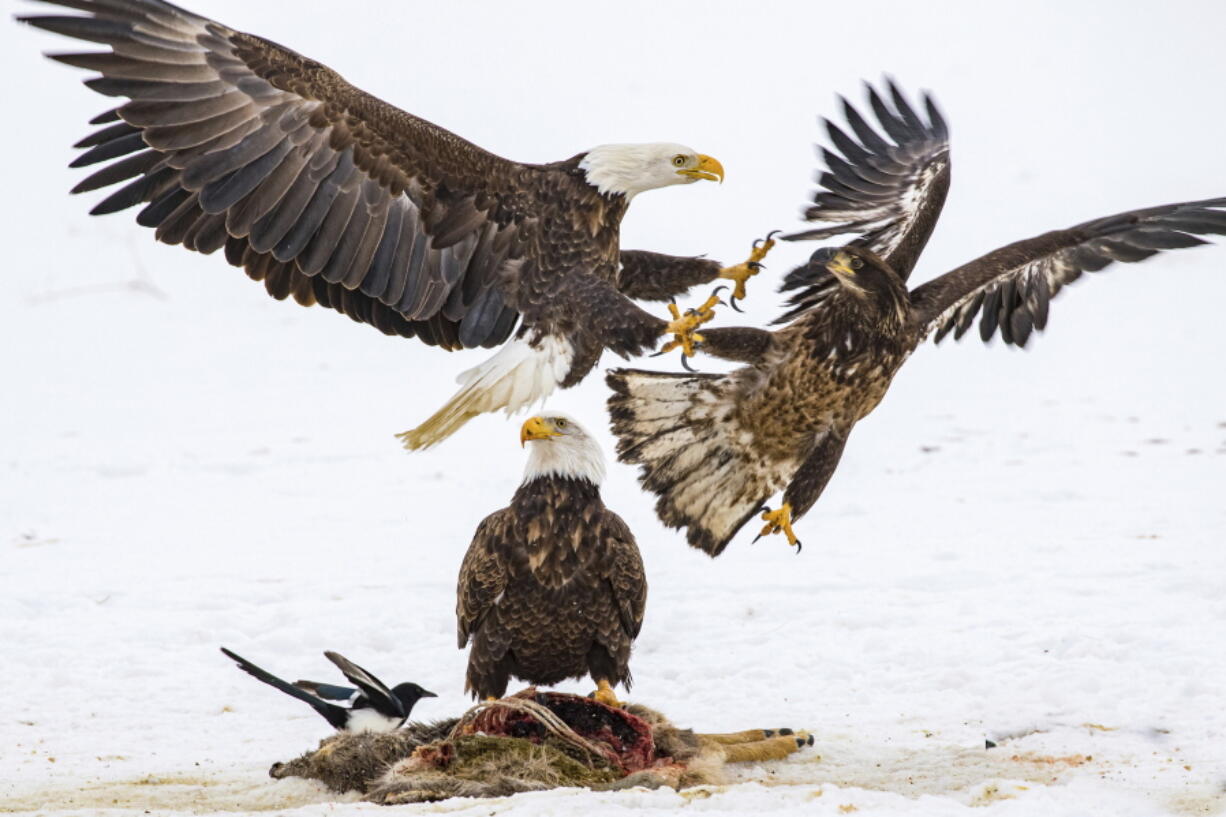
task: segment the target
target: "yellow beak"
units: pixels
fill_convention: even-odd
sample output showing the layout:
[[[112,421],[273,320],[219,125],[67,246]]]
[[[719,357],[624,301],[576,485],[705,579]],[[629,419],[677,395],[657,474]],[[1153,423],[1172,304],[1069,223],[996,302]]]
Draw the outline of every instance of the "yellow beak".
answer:
[[[840,252],[835,255],[833,259],[826,264],[826,268],[832,273],[842,277],[853,277],[857,274],[851,265],[851,258],[846,252]]]
[[[723,166],[716,158],[703,154],[698,154],[698,164],[693,168],[679,169],[676,173],[698,180],[710,180],[722,182],[725,174]]]
[[[528,440],[539,440],[561,435],[545,419],[539,416],[535,416],[527,420],[521,427],[521,448],[525,445]]]

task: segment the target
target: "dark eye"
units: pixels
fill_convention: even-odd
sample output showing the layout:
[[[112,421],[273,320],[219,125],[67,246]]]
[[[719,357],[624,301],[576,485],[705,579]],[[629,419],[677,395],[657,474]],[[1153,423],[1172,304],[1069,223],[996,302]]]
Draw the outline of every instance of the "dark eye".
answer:
[[[567,427],[567,421],[563,419],[559,418],[555,420],[555,424],[559,429]]]
[[[852,269],[860,269],[863,265],[863,261],[858,257],[852,257],[851,264]]]
[[[686,156],[679,154],[673,157],[672,161],[675,166],[680,167],[684,166],[686,162]]]

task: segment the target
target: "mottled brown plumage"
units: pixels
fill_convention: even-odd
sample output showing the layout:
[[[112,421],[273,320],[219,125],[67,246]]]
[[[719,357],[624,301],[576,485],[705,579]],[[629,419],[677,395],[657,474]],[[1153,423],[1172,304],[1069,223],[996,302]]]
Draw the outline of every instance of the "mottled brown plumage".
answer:
[[[478,697],[502,697],[511,676],[542,686],[589,674],[595,681],[630,686],[629,656],[643,619],[647,588],[642,562],[633,536],[620,517],[605,507],[601,499],[598,471],[572,459],[565,449],[572,444],[594,449],[595,443],[578,425],[558,414],[539,418],[558,433],[526,438],[534,448],[527,475],[508,506],[489,515],[481,523],[466,554],[459,574],[457,610],[459,647],[471,644],[465,688]],[[538,447],[548,447],[550,453],[563,452],[563,457],[538,456]]]
[[[1131,211],[1011,244],[909,291],[905,283],[935,226],[950,182],[947,128],[931,99],[925,98],[926,121],[890,82],[891,105],[870,87],[869,102],[889,140],[874,131],[850,105],[843,106],[856,140],[827,121],[828,134],[843,156],[823,151],[829,170],[818,179],[822,187],[806,217],[835,224],[784,238],[826,238],[849,231],[864,231],[856,241],[838,250],[823,247],[785,279],[783,290],[794,292],[778,331],[744,328],[704,330],[703,352],[749,364],[727,375],[674,375],[620,369],[609,374],[611,418],[621,460],[642,465],[641,484],[658,495],[657,514],[667,525],[686,528],[689,543],[715,556],[776,491],[784,490],[781,509],[765,514],[765,532],[785,531],[812,506],[835,471],[850,429],[879,403],[900,366],[929,333],[962,335],[978,314],[985,342],[999,329],[1003,341],[1021,346],[1046,323],[1049,301],[1064,284],[1116,261],[1139,261],[1161,250],[1205,244],[1196,234],[1226,234],[1226,197]]]
[[[413,337],[446,349],[498,346],[515,334],[525,343],[539,363],[514,375],[499,367],[477,387],[484,399],[471,398],[410,445],[430,445],[480,411],[519,406],[505,402],[530,390],[532,399],[581,381],[606,348],[627,357],[651,348],[669,323],[642,310],[627,297],[667,298],[716,277],[721,268],[714,262],[649,254],[619,252],[619,225],[632,195],[645,189],[723,176],[717,161],[669,144],[658,165],[617,165],[623,154],[595,149],[549,165],[506,160],[353,87],[332,69],[266,39],[241,32],[159,0],[42,0],[86,12],[87,16],[30,15],[21,19],[39,28],[111,47],[111,52],[51,55],[55,60],[100,73],[85,83],[101,94],[132,99],[95,119],[102,127],[77,145],[87,149],[72,166],[106,165],[73,188],[77,193],[123,183],[92,211],[98,215],[141,205],[137,223],[156,229],[156,239],[207,254],[222,249],[228,261],[263,283],[272,297],[328,307],[390,335]],[[498,395],[496,374],[510,384]]]

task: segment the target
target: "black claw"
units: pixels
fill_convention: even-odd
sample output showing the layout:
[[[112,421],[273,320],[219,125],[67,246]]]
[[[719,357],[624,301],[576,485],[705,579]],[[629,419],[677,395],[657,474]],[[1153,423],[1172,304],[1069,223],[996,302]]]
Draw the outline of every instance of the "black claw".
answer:
[[[742,313],[745,311],[737,305],[737,300],[735,296],[731,296],[729,304],[733,310]]]
[[[718,295],[721,290],[728,289],[728,285],[718,285],[711,293],[712,296]]]
[[[764,534],[760,533],[751,541],[751,545],[756,543],[758,540],[762,538],[763,535]]]
[[[755,262],[748,262],[747,267],[754,270],[758,270],[763,268],[763,265],[759,262],[753,261]]]
[[[796,544],[797,550],[796,552],[798,556],[799,555],[803,547],[803,543],[799,540],[797,540]]]
[[[681,356],[681,364],[683,368],[692,373],[697,373],[698,371],[690,366],[687,361],[689,356],[688,356],[683,352]]]
[[[809,734],[807,739],[807,743],[809,746],[813,746],[815,741],[815,737],[811,734]]]
[[[765,241],[770,241],[776,235],[782,232],[779,228],[774,230],[770,231],[766,237]]]
[[[655,353],[648,355],[649,357],[653,358],[661,356],[666,353],[664,352],[666,351],[662,350]]]

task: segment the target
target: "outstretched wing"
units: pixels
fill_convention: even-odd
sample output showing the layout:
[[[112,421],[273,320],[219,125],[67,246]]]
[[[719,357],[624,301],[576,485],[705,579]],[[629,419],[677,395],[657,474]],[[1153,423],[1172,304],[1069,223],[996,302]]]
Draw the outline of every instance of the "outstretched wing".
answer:
[[[846,99],[842,99],[843,112],[854,138],[828,119],[822,120],[835,150],[820,148],[827,170],[818,177],[819,189],[803,216],[810,221],[827,222],[831,225],[785,235],[786,240],[823,239],[846,233],[860,234],[857,242],[875,251],[906,281],[930,236],[941,211],[949,187],[950,162],[947,126],[932,98],[925,93],[923,99],[927,120],[915,111],[893,81],[885,82],[891,105],[866,82],[869,103],[884,134],[877,132]]]
[[[1226,235],[1226,197],[1136,210],[1090,221],[1069,229],[1054,231],[1000,248],[915,289],[911,297],[923,334],[935,331],[936,342],[952,330],[959,339],[979,314],[980,337],[987,342],[999,328],[1003,342],[1024,347],[1033,330],[1042,330],[1047,324],[1049,302],[1063,286],[1077,279],[1086,271],[1096,272],[1115,262],[1138,262],[1163,250],[1196,246],[1207,243],[1197,235],[1210,234]]]
[[[86,12],[88,16],[25,16],[22,20],[45,30],[112,47],[110,52],[51,55],[53,59],[101,74],[85,83],[101,94],[132,99],[92,121],[104,126],[77,144],[86,150],[72,166],[110,162],[76,186],[74,193],[125,183],[91,211],[100,215],[143,204],[137,222],[156,229],[157,239],[208,254],[224,247],[227,259],[264,284],[273,297],[329,307],[383,331],[450,348],[498,345],[510,335],[517,317],[499,284],[501,276],[513,276],[518,255],[515,180],[535,170],[503,159],[355,88],[328,67],[262,38],[239,32],[159,0],[42,0]]]
[[[384,714],[402,717],[407,716],[399,699],[384,683],[372,674],[334,651],[325,651],[324,655],[341,670],[347,679],[361,690],[371,702],[375,709]]]

